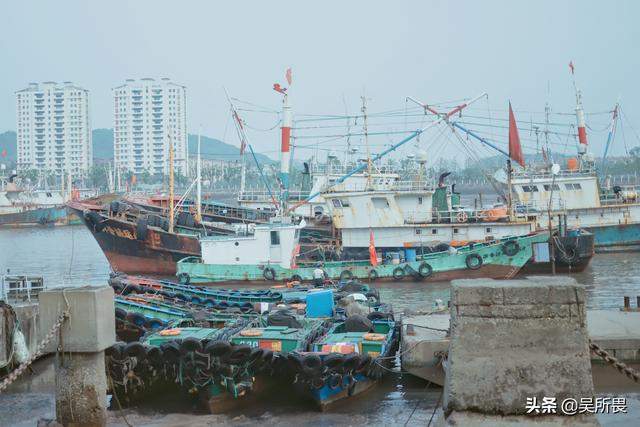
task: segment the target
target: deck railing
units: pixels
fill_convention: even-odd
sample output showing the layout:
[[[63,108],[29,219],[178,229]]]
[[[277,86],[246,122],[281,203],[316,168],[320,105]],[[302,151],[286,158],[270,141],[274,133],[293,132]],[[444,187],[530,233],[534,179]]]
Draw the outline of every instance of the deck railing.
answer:
[[[0,276],[0,299],[8,303],[30,302],[38,300],[39,293],[46,289],[43,278],[39,276],[20,275],[9,274]]]

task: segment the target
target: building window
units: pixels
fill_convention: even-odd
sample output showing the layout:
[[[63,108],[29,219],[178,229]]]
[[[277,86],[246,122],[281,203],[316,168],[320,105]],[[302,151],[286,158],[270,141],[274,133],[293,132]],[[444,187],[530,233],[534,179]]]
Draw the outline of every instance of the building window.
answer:
[[[280,244],[279,232],[277,231],[271,231],[270,234],[271,241],[271,245],[275,246]]]

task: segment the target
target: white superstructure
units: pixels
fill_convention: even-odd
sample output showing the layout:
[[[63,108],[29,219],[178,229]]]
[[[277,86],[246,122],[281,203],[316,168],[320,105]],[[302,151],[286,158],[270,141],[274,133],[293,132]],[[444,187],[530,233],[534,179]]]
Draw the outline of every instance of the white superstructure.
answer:
[[[28,87],[16,92],[17,132],[17,161],[18,173],[34,169],[59,175],[85,176],[92,165],[92,140],[89,109],[89,91],[68,81],[60,84],[54,82],[45,82],[43,83],[30,83]]]
[[[137,81],[129,78],[123,85],[113,88],[114,104],[114,156],[116,169],[138,173],[148,172],[153,175],[163,175],[168,173],[170,142],[174,147],[174,170],[185,176],[188,172],[188,156],[186,114],[186,90],[184,86],[174,83],[168,77],[157,80],[150,78],[144,78]]]

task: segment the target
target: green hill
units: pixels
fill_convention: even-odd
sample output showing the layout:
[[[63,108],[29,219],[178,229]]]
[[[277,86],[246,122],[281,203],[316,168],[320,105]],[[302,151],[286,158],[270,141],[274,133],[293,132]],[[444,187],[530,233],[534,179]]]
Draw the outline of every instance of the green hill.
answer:
[[[239,148],[216,139],[205,136],[202,136],[201,147],[201,153],[203,158],[208,159],[233,160],[239,159]],[[98,162],[103,162],[113,159],[113,130],[102,128],[92,130],[93,154],[94,159]],[[16,162],[16,149],[17,141],[16,132],[12,131],[7,131],[0,134],[0,154],[6,149],[7,153],[6,157],[0,157],[0,161]],[[188,135],[188,144],[190,156],[197,154],[197,135]],[[267,156],[257,153],[256,156],[261,163],[273,163],[274,161]]]

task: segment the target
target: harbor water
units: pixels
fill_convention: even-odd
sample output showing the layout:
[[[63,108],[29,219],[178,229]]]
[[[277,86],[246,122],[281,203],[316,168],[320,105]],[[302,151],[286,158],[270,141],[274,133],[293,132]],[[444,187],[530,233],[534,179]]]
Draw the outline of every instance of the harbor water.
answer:
[[[208,415],[195,408],[191,402],[177,401],[168,402],[160,397],[157,402],[125,410],[123,414],[117,411],[109,411],[110,424],[127,425],[122,415],[133,425],[165,426],[172,425],[208,425],[219,424],[254,425],[258,422],[282,425],[427,425],[440,398],[441,390],[403,373],[396,367],[396,372],[387,376],[383,383],[366,394],[339,404],[326,413],[319,413],[293,395],[283,394],[268,397],[247,409],[222,415]],[[108,263],[94,239],[83,226],[10,229],[0,230],[0,272],[39,274],[44,276],[47,286],[105,285],[110,271]],[[589,308],[615,309],[621,307],[624,296],[630,296],[633,302],[640,293],[640,254],[634,253],[597,254],[585,271],[574,276],[578,281],[586,286]],[[36,374],[28,374],[6,394],[0,395],[0,413],[0,425],[34,426],[39,418],[53,418],[55,413],[51,370],[46,359],[35,366]],[[391,303],[397,313],[429,310],[436,299],[442,299],[445,304],[449,297],[449,283],[404,281],[396,283],[382,283],[376,284],[384,301]],[[615,390],[597,390],[598,394],[623,395],[629,400],[629,414],[599,415],[600,422],[607,426],[640,424],[640,389],[611,368],[611,376],[620,376],[620,388]],[[51,376],[51,381],[46,380],[47,375]]]

